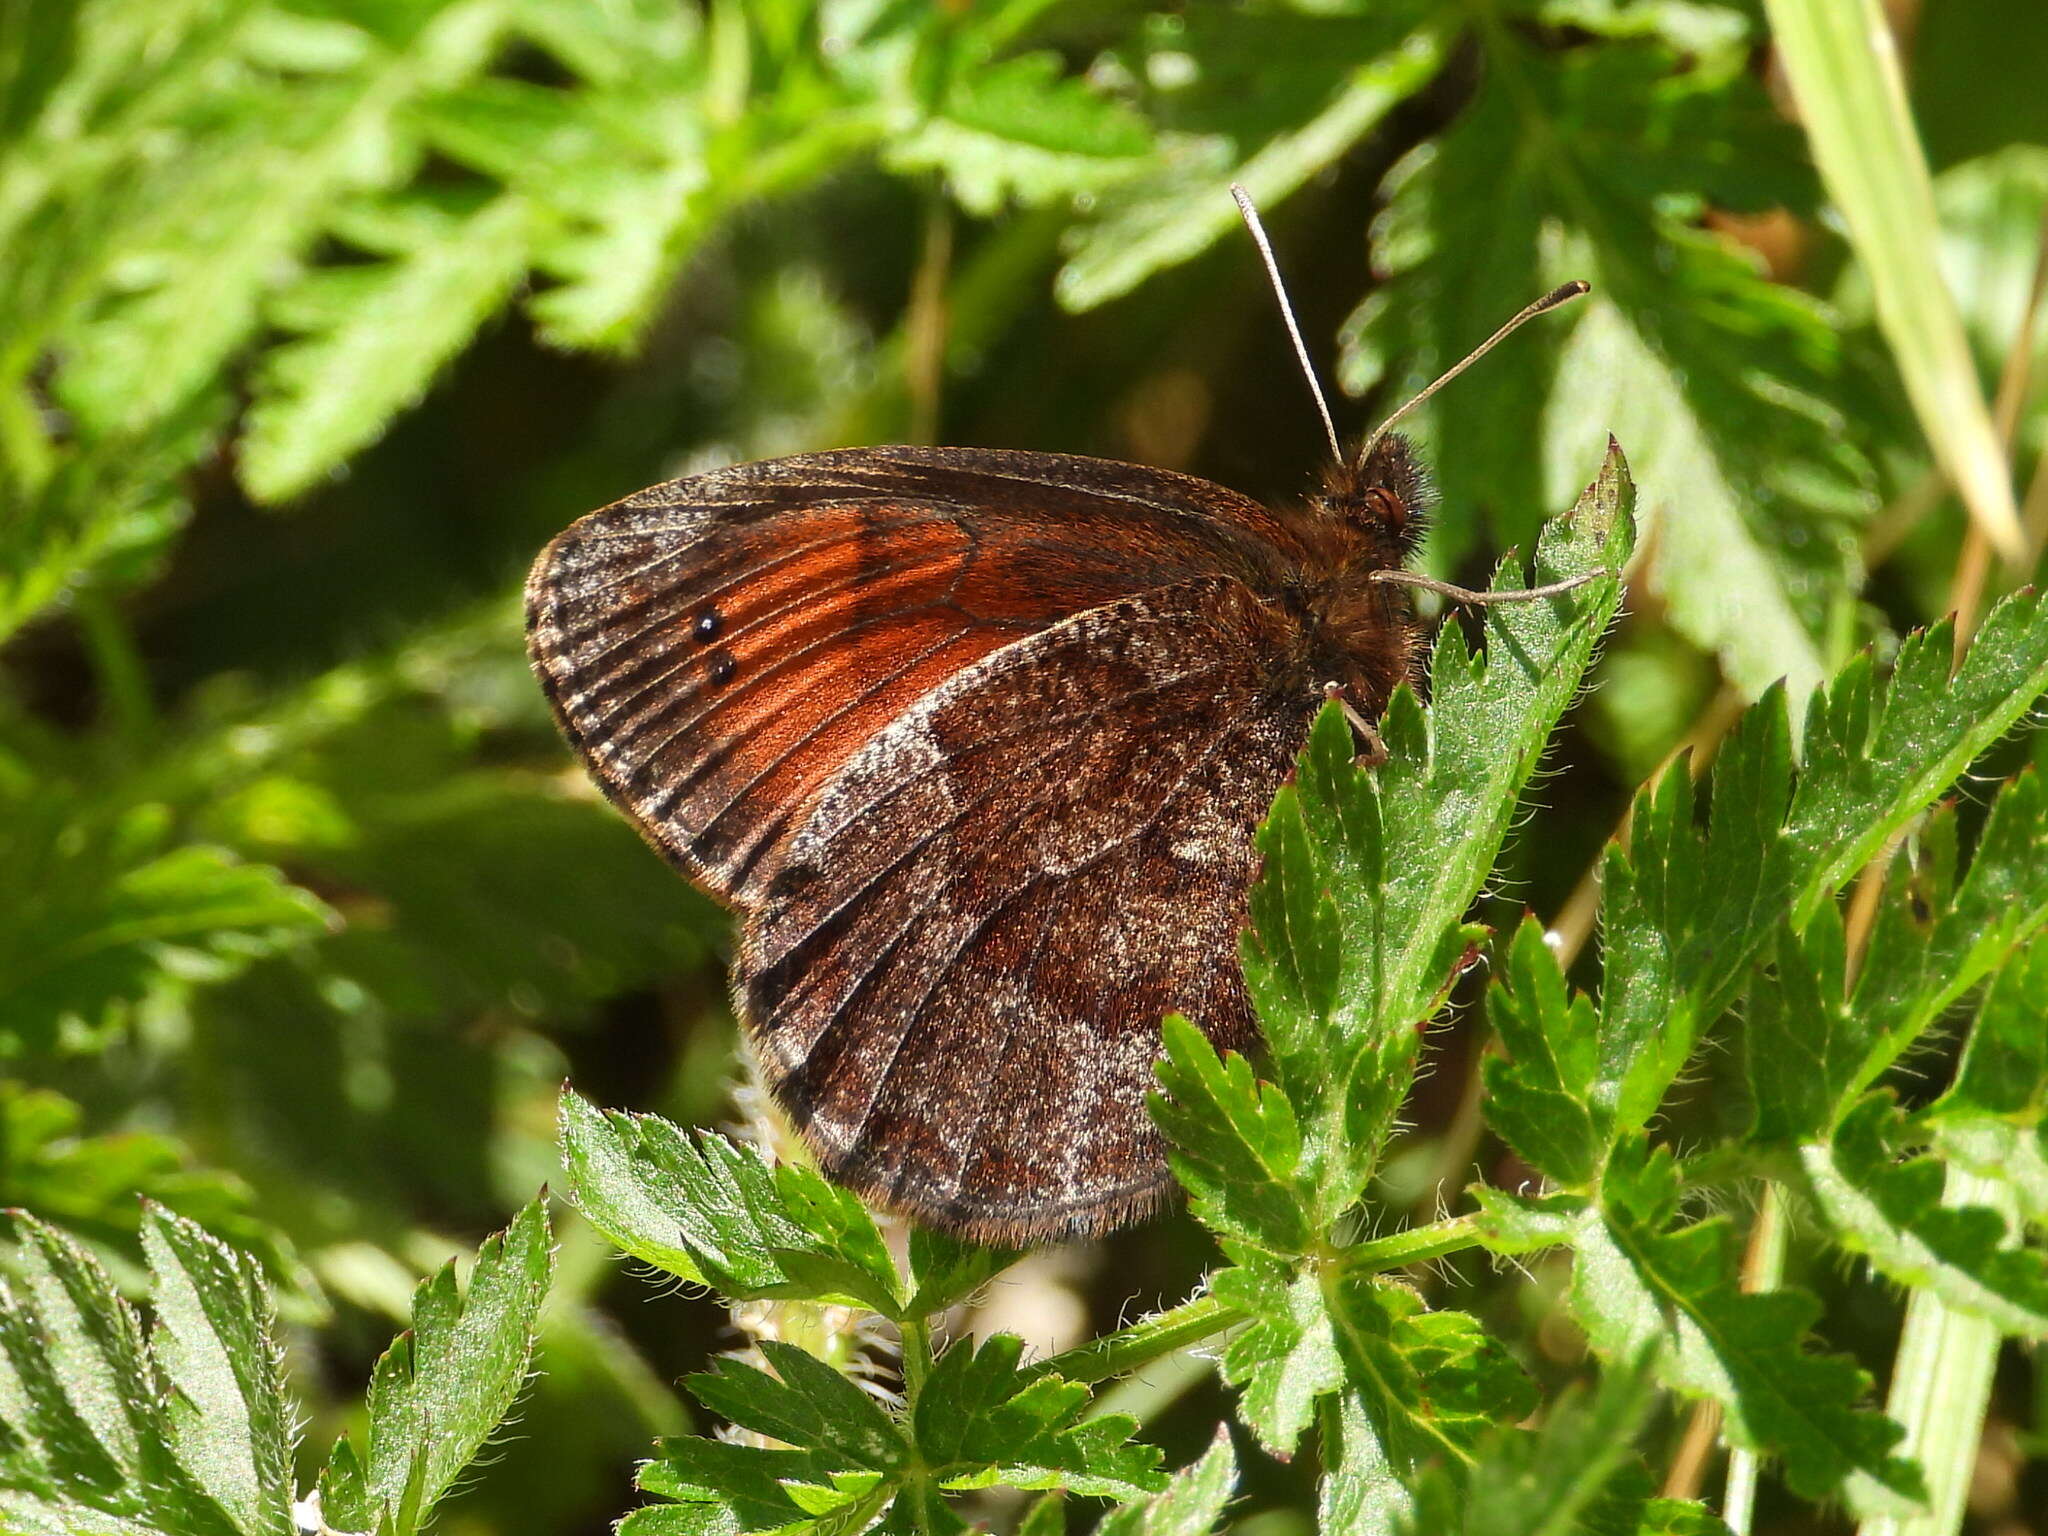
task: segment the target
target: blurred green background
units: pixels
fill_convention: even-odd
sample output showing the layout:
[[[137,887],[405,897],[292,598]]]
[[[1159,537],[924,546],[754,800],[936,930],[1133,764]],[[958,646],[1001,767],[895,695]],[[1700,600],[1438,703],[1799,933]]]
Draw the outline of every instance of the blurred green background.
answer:
[[[0,89],[0,1197],[93,1238],[130,1278],[139,1190],[262,1254],[279,1285],[317,1443],[346,1420],[420,1273],[493,1227],[552,1175],[555,1087],[704,1124],[746,1117],[720,963],[729,926],[600,803],[557,740],[522,656],[516,592],[532,554],[572,517],[658,478],[837,443],[919,440],[1097,453],[1188,469],[1273,500],[1310,488],[1322,437],[1225,185],[1240,178],[1264,203],[1307,338],[1354,433],[1555,281],[1585,275],[1595,298],[1521,335],[1416,421],[1444,497],[1424,563],[1468,582],[1570,499],[1617,431],[1642,483],[1650,546],[1592,689],[1558,743],[1534,831],[1515,839],[1486,914],[1499,928],[1524,904],[1572,932],[1583,877],[1637,782],[1684,741],[1710,747],[1734,706],[1780,675],[1806,682],[1948,610],[1972,556],[1873,317],[1869,284],[1827,204],[1759,7],[1736,0],[1302,0],[1299,4],[647,0],[3,0]],[[1986,566],[1991,593],[2032,577],[2048,512],[2042,327],[2023,333],[2048,190],[2048,10],[2034,0],[1909,0],[1892,6],[1941,216],[1940,256],[1988,399],[2006,378],[2033,556]],[[743,1337],[708,1299],[657,1295],[564,1214],[562,1271],[524,1416],[442,1525],[449,1532],[597,1532],[631,1503],[630,1464],[690,1418],[673,1380]],[[1209,1251],[1177,1217],[1089,1250],[1037,1257],[990,1304],[1049,1340],[1188,1294]],[[2015,1358],[1995,1406],[1975,1530],[2038,1533],[2048,1484],[2019,1463],[2048,1427],[2048,1396]],[[1409,1204],[1460,1172],[1470,1038],[1446,1027],[1384,1193]],[[1547,1313],[1552,1276],[1474,1273],[1467,1305],[1556,1371],[1578,1346]],[[1883,1364],[1897,1313],[1883,1285],[1825,1262],[1800,1277],[1826,1298],[1830,1337]],[[1177,1463],[1208,1440],[1221,1400],[1155,1377],[1152,1428]],[[1247,1481],[1261,1536],[1304,1527],[1310,1472],[1254,1459]],[[1772,1504],[1758,1529],[1820,1533],[1847,1524]],[[1730,1113],[1709,1079],[1675,1113]]]

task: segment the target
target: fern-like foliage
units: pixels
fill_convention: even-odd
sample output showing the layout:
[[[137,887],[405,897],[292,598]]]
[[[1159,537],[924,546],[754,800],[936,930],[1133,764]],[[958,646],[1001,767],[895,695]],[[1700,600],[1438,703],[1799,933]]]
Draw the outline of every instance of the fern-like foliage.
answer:
[[[410,1536],[501,1424],[526,1379],[538,1309],[553,1266],[544,1209],[536,1202],[480,1251],[462,1295],[451,1262],[419,1287],[411,1327],[378,1362],[364,1453],[341,1438],[312,1497],[296,1498],[293,1464],[301,1423],[287,1386],[275,1322],[258,1267],[194,1224],[152,1205],[142,1217],[154,1322],[148,1330],[95,1258],[62,1233],[20,1212],[13,1213],[9,1285],[0,1285],[0,1517],[25,1536],[108,1530],[160,1536],[284,1536],[330,1529]]]

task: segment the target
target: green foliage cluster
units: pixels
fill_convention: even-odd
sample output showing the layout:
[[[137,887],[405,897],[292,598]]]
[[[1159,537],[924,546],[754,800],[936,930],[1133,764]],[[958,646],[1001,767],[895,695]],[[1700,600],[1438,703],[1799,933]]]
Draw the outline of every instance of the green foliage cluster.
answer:
[[[1779,56],[1821,0],[1198,0],[1178,6],[1054,0],[0,0],[0,1207],[0,1527],[40,1533],[675,1532],[1068,1532],[1690,1533],[1960,1531],[1970,1469],[2002,1532],[2048,1509],[2048,1384],[2008,1341],[2048,1338],[2048,732],[2048,616],[2032,593],[2048,511],[2048,327],[2033,326],[2048,130],[2041,94],[1984,85],[2048,75],[2048,24],[2029,0],[1924,6],[1908,52],[1933,222],[1874,243],[1828,144],[1866,101],[1855,58],[1795,61],[1843,98],[1788,97]],[[1594,296],[1518,337],[1412,418],[1442,494],[1422,563],[1500,586],[1606,571],[1569,596],[1442,623],[1422,689],[1395,697],[1371,771],[1331,711],[1268,819],[1243,961],[1266,1045],[1247,1061],[1169,1019],[1155,1102],[1190,1212],[1075,1260],[1093,1331],[1048,1351],[984,1326],[989,1296],[1048,1285],[1032,1261],[900,1230],[780,1151],[770,1125],[725,1135],[734,1070],[716,963],[724,919],[651,857],[568,767],[520,656],[515,591],[526,558],[570,516],[665,474],[797,448],[928,436],[1151,458],[1281,497],[1303,486],[1319,440],[1225,188],[1238,180],[1268,211],[1313,350],[1384,411],[1539,290],[1585,276]],[[1949,325],[1992,392],[2033,543],[1992,560],[1935,466],[1914,337]],[[1956,303],[1898,315],[1899,274],[1938,259]]]

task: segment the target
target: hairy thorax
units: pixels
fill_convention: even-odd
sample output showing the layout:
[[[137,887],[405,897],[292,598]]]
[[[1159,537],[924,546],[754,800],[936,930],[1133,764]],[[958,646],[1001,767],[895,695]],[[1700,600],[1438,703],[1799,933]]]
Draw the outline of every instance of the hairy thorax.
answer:
[[[1296,515],[1302,555],[1270,596],[1302,627],[1297,675],[1287,678],[1286,686],[1317,689],[1337,683],[1352,706],[1370,718],[1380,714],[1398,683],[1417,680],[1419,649],[1416,627],[1403,590],[1374,579],[1375,573],[1404,567],[1420,535],[1426,489],[1403,440],[1391,437],[1364,464],[1344,463],[1329,470],[1322,493],[1309,499]]]

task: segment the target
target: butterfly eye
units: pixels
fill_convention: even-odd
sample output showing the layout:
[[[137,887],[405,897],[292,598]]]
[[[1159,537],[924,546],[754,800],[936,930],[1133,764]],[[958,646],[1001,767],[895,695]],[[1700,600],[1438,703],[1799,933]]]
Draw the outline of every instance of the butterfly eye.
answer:
[[[1408,508],[1404,499],[1394,491],[1385,487],[1375,487],[1367,491],[1364,499],[1367,512],[1374,519],[1399,531],[1405,527],[1408,516]]]

